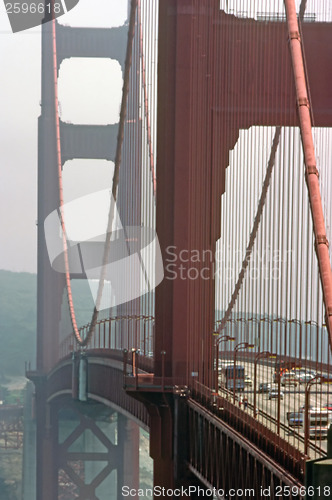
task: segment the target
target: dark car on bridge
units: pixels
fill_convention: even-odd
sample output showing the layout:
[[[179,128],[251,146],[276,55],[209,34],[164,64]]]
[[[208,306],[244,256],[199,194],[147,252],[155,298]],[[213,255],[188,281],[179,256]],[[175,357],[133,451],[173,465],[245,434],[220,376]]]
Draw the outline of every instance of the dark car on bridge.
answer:
[[[284,394],[281,390],[279,393],[278,389],[271,389],[269,392],[269,400],[276,399],[280,398],[280,400],[283,400],[284,396]]]
[[[258,392],[261,393],[268,393],[271,389],[271,384],[269,383],[260,383],[259,386]]]

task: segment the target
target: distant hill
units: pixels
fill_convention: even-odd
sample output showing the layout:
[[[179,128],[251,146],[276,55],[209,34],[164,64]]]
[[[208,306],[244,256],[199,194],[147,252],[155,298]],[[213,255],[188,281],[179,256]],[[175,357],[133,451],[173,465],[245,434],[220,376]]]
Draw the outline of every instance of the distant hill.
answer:
[[[25,369],[25,361],[31,361],[34,366],[35,361],[36,341],[36,299],[37,279],[35,274],[23,273],[17,273],[8,271],[0,270],[0,339],[1,343],[0,356],[0,377],[4,375],[24,375]]]
[[[25,371],[25,361],[31,361],[31,366],[35,367],[36,348],[37,286],[37,274],[9,272],[11,271],[0,270],[0,340],[1,344],[0,355],[0,384],[2,376],[9,375],[24,375]],[[77,280],[73,284],[73,292],[75,309],[79,326],[90,322],[93,303],[87,282]]]

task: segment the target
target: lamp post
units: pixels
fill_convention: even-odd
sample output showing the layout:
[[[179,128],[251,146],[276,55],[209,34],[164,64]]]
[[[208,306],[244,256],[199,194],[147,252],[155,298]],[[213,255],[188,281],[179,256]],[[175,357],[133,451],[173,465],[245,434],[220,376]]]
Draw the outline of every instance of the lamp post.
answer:
[[[280,418],[281,402],[280,398],[281,386],[281,382],[280,369],[277,377],[278,391],[278,396],[277,415],[277,434],[280,434]],[[281,357],[279,354],[279,358]],[[277,355],[276,356],[277,358]],[[280,367],[280,364],[279,365]]]
[[[240,349],[254,348],[255,347],[254,344],[250,344],[247,342],[242,342],[238,344],[237,344],[234,349],[234,354],[233,373],[233,402],[235,405],[235,393],[236,375],[236,362],[237,354]]]
[[[245,318],[240,318],[236,319],[232,318],[229,318],[225,321],[224,319],[216,321],[215,324],[215,329],[218,334],[221,334],[226,328],[226,326],[227,322],[232,323],[234,323],[235,327],[235,338],[238,338],[238,322],[241,321],[247,321],[243,319]],[[217,325],[219,324],[220,326]]]
[[[219,346],[221,342],[234,341],[235,339],[236,338],[225,334],[220,337],[221,338],[216,339],[215,347],[216,357],[215,356],[216,362],[216,367],[215,374],[216,372],[215,379],[215,390],[218,394],[218,384],[219,364]],[[219,332],[214,332],[213,335],[219,335]]]
[[[135,346],[138,351],[140,351],[141,337],[141,320],[145,317],[142,315],[136,315],[138,316],[134,316],[135,322],[136,320],[135,331]]]
[[[143,322],[143,350],[144,356],[147,356],[147,352],[148,354],[150,351],[150,349],[147,350],[147,341],[146,330],[147,322],[155,320],[153,316],[148,316],[148,315],[146,316],[142,316]],[[148,346],[150,347],[150,342],[148,342]],[[141,338],[140,341],[141,343]]]
[[[247,319],[245,318],[239,317],[241,318],[237,318],[236,321],[238,323],[245,323],[244,331],[246,332]],[[237,331],[238,337],[239,339],[239,330],[237,326]],[[247,339],[243,341],[248,341],[248,339]]]
[[[256,386],[257,376],[257,365],[258,359],[262,358],[270,358],[275,357],[275,354],[272,354],[268,351],[263,351],[258,353],[255,357],[254,364],[254,401],[253,406],[254,416],[256,419],[256,402],[257,390]]]
[[[247,322],[251,321],[257,324],[258,326],[258,337],[255,337],[255,342],[254,342],[259,351],[260,351],[261,345],[261,331],[262,323],[265,322],[269,323],[270,326],[272,324],[272,320],[267,317],[263,317],[259,318],[252,317],[248,319],[247,318]]]
[[[149,317],[147,316],[143,316],[143,352],[145,357],[146,355],[146,322],[147,322]]]
[[[278,396],[277,417],[277,434],[280,434],[280,419],[281,407],[280,394],[280,390],[281,378],[279,373],[278,380]],[[287,330],[286,326],[288,321],[282,318],[276,318],[272,320],[274,321],[272,322],[277,322],[282,323],[285,325],[284,344],[284,359],[286,355],[286,350]],[[280,348],[280,352],[279,356],[281,357],[281,345]]]
[[[137,349],[133,347],[131,350],[132,350],[132,374],[134,378],[135,376],[137,381],[137,372],[138,374],[136,363],[136,357]]]
[[[283,318],[276,318],[271,321],[275,322],[282,323],[282,324],[287,325],[287,320]],[[287,333],[286,330],[286,325],[285,327],[284,345],[284,357],[286,354],[286,337]],[[280,347],[280,357],[281,355],[281,345]],[[277,349],[276,350],[277,352]]]
[[[302,365],[302,322],[296,319],[292,319],[288,321],[293,324],[299,325],[300,333],[299,331],[300,336],[299,341],[299,359],[301,367]],[[296,356],[296,350],[295,352],[295,358]],[[305,324],[307,323],[306,321]]]
[[[262,319],[261,317],[260,323],[265,322],[267,322],[270,326],[270,328],[272,324],[272,320],[270,318],[264,317]],[[259,330],[259,348],[260,350],[261,334],[261,330]],[[272,347],[272,344],[271,345]]]
[[[319,329],[319,325],[316,321],[310,320],[306,321],[303,324],[311,326],[312,325],[316,327],[316,373],[318,370],[318,354],[319,350],[318,345],[318,340],[319,336],[318,333]],[[322,328],[326,328],[327,326],[324,322],[321,326]]]
[[[257,324],[258,326],[258,341],[256,345],[256,343],[257,337],[255,337],[254,342],[256,346],[256,348],[257,346],[259,351],[260,349],[260,320],[257,318],[252,317],[247,320],[249,322],[251,321]],[[249,331],[248,333],[247,340],[249,340]]]
[[[118,336],[117,334],[118,330],[118,317],[116,316],[111,319],[110,324],[109,336],[110,338],[109,343],[110,347],[112,345],[111,341],[113,336],[113,330],[114,332],[114,348],[117,349],[121,349],[126,350],[123,345],[122,338],[121,340],[120,335],[118,340]],[[112,325],[112,321],[114,321],[114,328]],[[118,345],[118,341],[119,339],[119,343]]]

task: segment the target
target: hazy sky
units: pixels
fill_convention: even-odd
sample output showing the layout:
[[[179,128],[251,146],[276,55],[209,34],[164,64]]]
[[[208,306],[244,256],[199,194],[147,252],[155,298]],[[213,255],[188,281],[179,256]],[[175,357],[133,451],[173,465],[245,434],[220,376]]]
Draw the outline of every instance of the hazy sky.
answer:
[[[37,206],[37,122],[40,111],[40,58],[41,44],[39,28],[32,28],[20,33],[12,34],[4,4],[0,1],[0,46],[1,76],[0,96],[1,122],[0,146],[1,150],[0,217],[1,238],[0,243],[0,269],[20,271],[36,272]],[[119,65],[115,61],[101,60],[66,60],[60,69],[59,92],[62,119],[77,123],[115,123],[121,96],[120,90],[122,78]],[[59,19],[60,23],[81,26],[96,26],[109,27],[123,24],[126,18],[127,8],[127,0],[80,0],[79,4],[69,13]],[[93,165],[87,161],[81,168],[80,182],[76,184],[76,190],[71,192],[71,197],[77,197],[87,190],[100,189],[111,180],[110,167],[103,162],[99,166],[100,178],[94,176],[94,185],[91,184],[91,171]],[[69,179],[75,172],[75,163],[69,175],[63,170],[69,186],[73,181]],[[80,105],[84,95],[85,104],[84,108]]]
[[[0,6],[0,41],[1,83],[0,87],[1,131],[0,138],[1,160],[0,209],[1,218],[0,261],[0,268],[18,271],[36,271],[36,226],[37,188],[36,184],[37,168],[37,120],[39,112],[40,88],[40,37],[36,28],[17,34],[12,34],[4,5],[1,1]]]
[[[0,2],[0,56],[1,68],[0,103],[1,108],[0,120],[1,175],[0,192],[0,269],[36,272],[37,210],[37,122],[40,111],[40,28],[35,28],[19,33],[12,34],[3,2]],[[75,123],[116,123],[121,97],[121,72],[118,63],[110,60],[82,59],[71,59],[63,62],[60,69],[59,94],[61,119]],[[69,13],[59,19],[61,23],[79,26],[113,26],[122,25],[126,18],[127,10],[127,0],[80,0],[79,4]],[[111,182],[112,169],[108,162],[84,161],[72,161],[69,169],[64,167],[64,176],[66,201],[109,186]],[[243,4],[243,0],[221,1],[221,7],[231,11]],[[255,7],[255,12],[249,12],[254,16],[267,8],[266,0],[247,4]],[[267,5],[274,11],[283,12],[283,0],[275,0]],[[307,11],[315,4],[314,0],[309,0]],[[296,0],[297,7],[301,0]],[[99,176],[94,175],[98,169]]]

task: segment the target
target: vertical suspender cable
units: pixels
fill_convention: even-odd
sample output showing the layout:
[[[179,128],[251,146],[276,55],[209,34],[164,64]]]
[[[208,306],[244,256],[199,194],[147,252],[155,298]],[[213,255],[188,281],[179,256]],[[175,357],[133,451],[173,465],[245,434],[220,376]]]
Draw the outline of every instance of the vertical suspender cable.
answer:
[[[332,276],[324,218],[321,199],[312,133],[312,129],[307,88],[304,67],[301,43],[294,0],[284,0],[288,27],[289,40],[296,92],[298,111],[304,156],[306,180],[307,184],[315,237],[315,243],[325,306],[326,316],[326,322],[328,330],[330,347],[332,348]]]

